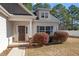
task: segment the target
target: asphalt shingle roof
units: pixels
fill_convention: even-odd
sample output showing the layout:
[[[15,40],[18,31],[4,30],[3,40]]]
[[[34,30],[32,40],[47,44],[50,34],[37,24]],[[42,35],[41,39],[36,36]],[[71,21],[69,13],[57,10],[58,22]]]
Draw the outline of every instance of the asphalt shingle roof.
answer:
[[[30,14],[22,8],[19,4],[15,3],[0,3],[0,6],[1,4],[3,8],[4,7],[10,14],[19,15],[32,15]]]

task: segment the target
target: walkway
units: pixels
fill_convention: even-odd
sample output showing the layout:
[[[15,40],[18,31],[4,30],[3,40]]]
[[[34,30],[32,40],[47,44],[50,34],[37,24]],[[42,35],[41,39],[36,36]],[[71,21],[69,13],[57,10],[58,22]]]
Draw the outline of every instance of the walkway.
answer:
[[[7,56],[25,56],[25,52],[26,46],[29,44],[27,43],[14,43],[10,45],[10,47],[14,47],[12,49]]]
[[[15,48],[13,48],[7,56],[25,56],[25,47],[18,47],[20,48],[17,47]]]

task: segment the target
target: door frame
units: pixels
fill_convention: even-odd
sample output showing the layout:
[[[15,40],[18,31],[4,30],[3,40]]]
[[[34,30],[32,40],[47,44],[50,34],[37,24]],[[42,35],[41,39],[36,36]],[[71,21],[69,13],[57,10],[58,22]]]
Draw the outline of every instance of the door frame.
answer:
[[[25,26],[25,40],[23,41],[26,41],[26,26],[27,28],[27,35],[28,33],[28,25],[17,25],[16,28],[17,38],[17,42],[19,42],[19,35],[18,26]]]

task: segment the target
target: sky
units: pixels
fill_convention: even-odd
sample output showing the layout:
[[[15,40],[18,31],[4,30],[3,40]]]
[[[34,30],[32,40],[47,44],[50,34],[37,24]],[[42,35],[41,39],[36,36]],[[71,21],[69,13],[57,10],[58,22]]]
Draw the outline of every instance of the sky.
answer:
[[[62,3],[65,7],[66,5],[67,10],[69,6],[74,5],[78,7],[79,7],[79,3]],[[59,3],[49,3],[51,7],[51,8],[58,4]],[[34,6],[34,3],[33,4]]]
[[[73,4],[74,5],[78,7],[79,7],[79,3],[63,3],[64,7],[65,5],[66,7],[67,8]],[[50,3],[51,8],[57,4],[58,3]]]

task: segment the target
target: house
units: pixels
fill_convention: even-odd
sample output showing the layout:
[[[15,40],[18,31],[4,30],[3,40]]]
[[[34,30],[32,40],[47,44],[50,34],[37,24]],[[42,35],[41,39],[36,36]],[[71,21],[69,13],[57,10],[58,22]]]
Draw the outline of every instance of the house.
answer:
[[[58,30],[59,22],[59,20],[50,14],[50,13],[49,9],[42,8],[38,8],[34,13],[28,10],[23,4],[13,3],[7,3],[9,4],[5,3],[1,3],[0,6],[0,37],[1,39],[5,38],[11,40],[13,41],[11,42],[18,42],[22,41],[23,42],[28,41],[28,38],[32,37],[35,33],[40,32],[47,32],[48,34],[53,33]]]

